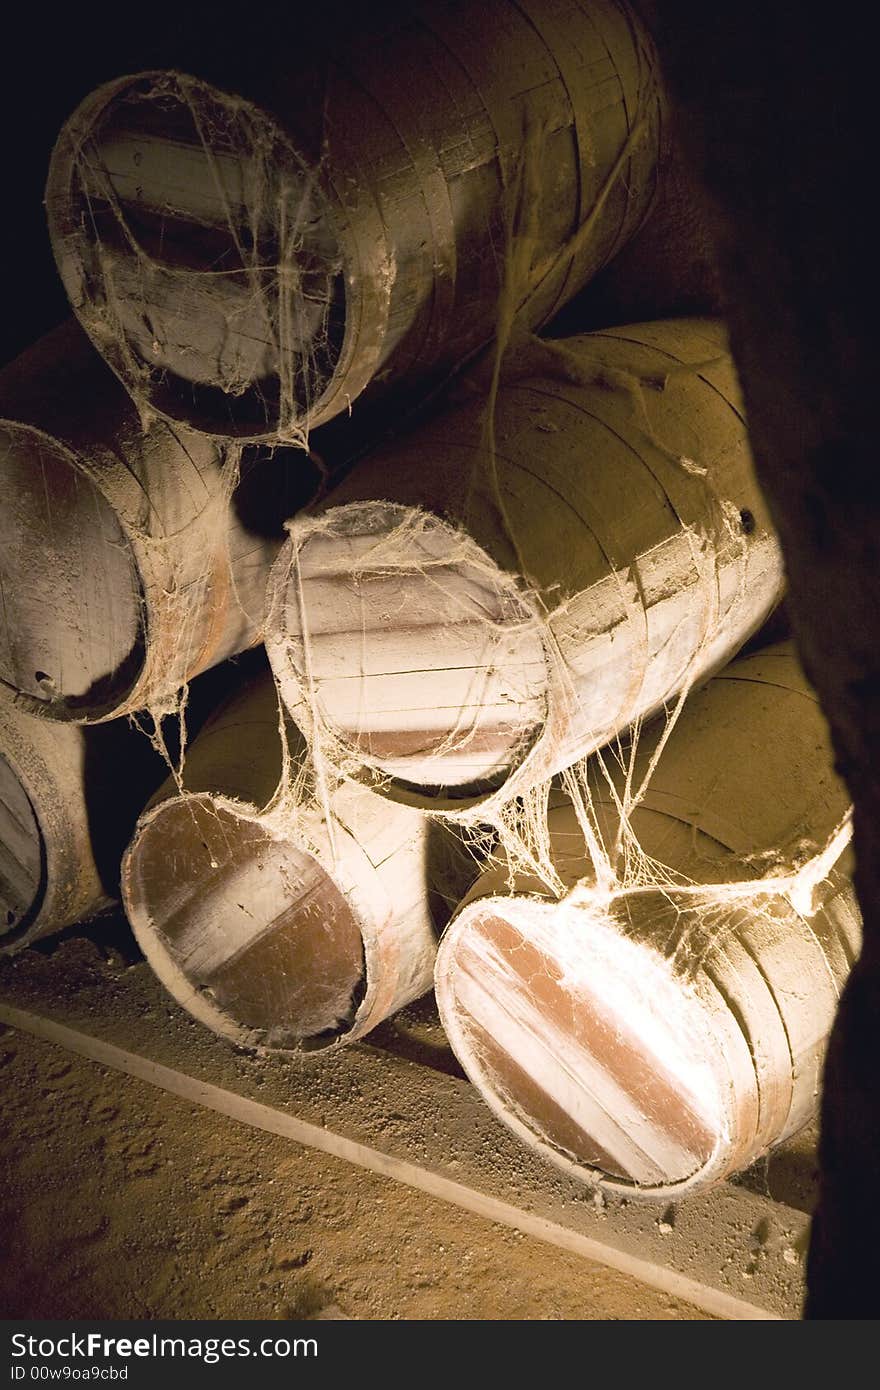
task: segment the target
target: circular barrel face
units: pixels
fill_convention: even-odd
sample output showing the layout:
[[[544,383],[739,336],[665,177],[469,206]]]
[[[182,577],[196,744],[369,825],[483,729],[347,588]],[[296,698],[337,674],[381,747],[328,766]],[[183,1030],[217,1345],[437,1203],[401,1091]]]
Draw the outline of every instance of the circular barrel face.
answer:
[[[0,421],[0,491],[5,499],[0,511],[0,680],[43,712],[62,718],[85,718],[111,707],[129,692],[142,666],[144,653],[138,569],[128,541],[113,508],[69,452],[36,429]]]
[[[59,142],[50,174],[49,219],[57,218],[59,269],[68,287],[89,286],[81,314],[86,327],[99,322],[102,348],[131,388],[165,416],[186,421],[209,433],[243,438],[272,436],[286,419],[307,419],[333,376],[345,331],[345,283],[338,241],[314,169],[307,166],[268,117],[244,101],[178,74],[162,73],[127,79],[86,100],[76,117],[81,142]]]
[[[0,756],[0,942],[6,934],[13,933],[33,915],[42,893],[44,848],[41,831],[29,797],[16,771],[4,757]]]
[[[543,903],[525,897],[482,899],[463,911],[441,944],[437,967],[437,996],[444,1027],[460,1062],[492,1108],[525,1142],[568,1171],[595,1183],[600,1178],[631,1189],[658,1190],[688,1183],[711,1164],[733,1129],[720,1042],[709,1011],[657,952],[624,935],[624,923],[605,908]]]
[[[335,508],[317,524],[293,532],[276,565],[275,606],[267,624],[267,646],[283,695],[295,719],[308,701],[307,719],[331,744],[330,756],[374,775],[376,787],[393,796],[396,788],[428,797],[463,797],[497,786],[526,755],[542,730],[546,709],[547,670],[540,619],[513,581],[467,536],[428,513],[390,504],[376,503]]]
[[[286,839],[274,838],[262,824],[215,804],[206,795],[167,803],[140,830],[127,854],[123,885],[126,910],[139,943],[158,976],[180,1004],[217,1031],[233,1039],[271,1050],[313,1050],[332,1044],[350,1030],[366,986],[363,942],[356,914],[333,879],[309,852]]]

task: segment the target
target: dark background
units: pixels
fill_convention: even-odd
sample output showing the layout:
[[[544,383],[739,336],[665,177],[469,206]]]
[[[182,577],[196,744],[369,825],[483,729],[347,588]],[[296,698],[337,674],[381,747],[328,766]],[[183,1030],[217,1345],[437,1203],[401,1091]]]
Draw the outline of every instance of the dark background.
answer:
[[[2,219],[3,309],[0,319],[0,360],[4,363],[68,315],[67,302],[50,249],[43,208],[43,192],[52,147],[63,122],[93,87],[115,76],[152,67],[185,66],[196,61],[200,52],[206,60],[217,60],[241,45],[246,9],[233,26],[217,6],[159,2],[141,6],[135,4],[47,6],[28,0],[15,8],[15,28],[10,18],[0,65],[0,126],[6,166]],[[257,22],[261,6],[248,6]]]

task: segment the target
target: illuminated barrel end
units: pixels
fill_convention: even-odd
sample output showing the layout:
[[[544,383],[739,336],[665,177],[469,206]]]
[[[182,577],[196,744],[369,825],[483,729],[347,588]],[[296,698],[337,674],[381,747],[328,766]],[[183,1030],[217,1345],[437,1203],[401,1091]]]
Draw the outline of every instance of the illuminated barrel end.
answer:
[[[648,919],[675,927],[668,896],[654,891],[617,899],[558,903],[521,896],[479,898],[463,908],[441,942],[435,973],[436,992],[443,1025],[459,1061],[495,1113],[529,1146],[558,1167],[591,1184],[662,1201],[710,1185],[754,1158],[759,1088],[749,1050],[720,994],[706,978],[685,975],[634,930],[634,923]]]
[[[348,775],[365,778],[385,795],[430,808],[462,804],[501,784],[526,756],[543,729],[546,711],[547,665],[540,617],[513,580],[463,531],[420,509],[380,501],[337,506],[318,518],[294,522],[270,578],[266,644],[281,693],[294,719],[313,730]]]

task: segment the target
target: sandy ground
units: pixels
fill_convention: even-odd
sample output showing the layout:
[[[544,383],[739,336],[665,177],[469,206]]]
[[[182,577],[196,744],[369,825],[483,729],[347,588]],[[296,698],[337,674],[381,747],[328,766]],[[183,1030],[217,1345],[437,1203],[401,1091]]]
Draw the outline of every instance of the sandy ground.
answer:
[[[53,1045],[7,1028],[0,1037],[2,1104],[0,1133],[0,1229],[4,1246],[0,1271],[0,1314],[7,1318],[197,1319],[650,1320],[710,1320],[707,1314],[612,1271],[289,1141],[261,1133],[67,1053]]]

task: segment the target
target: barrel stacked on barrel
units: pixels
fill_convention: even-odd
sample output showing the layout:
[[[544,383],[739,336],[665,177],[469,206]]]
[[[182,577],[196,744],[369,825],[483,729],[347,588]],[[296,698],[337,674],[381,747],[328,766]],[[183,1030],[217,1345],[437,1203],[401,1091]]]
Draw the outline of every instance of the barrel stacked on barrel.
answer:
[[[121,901],[146,959],[178,1002],[219,1035],[250,1047],[312,1054],[353,1041],[435,986],[444,1028],[471,1080],[522,1140],[568,1171],[648,1197],[695,1189],[741,1169],[813,1117],[835,1002],[858,948],[858,918],[843,861],[848,798],[834,776],[824,723],[790,644],[730,663],[776,609],[785,587],[780,552],[753,473],[743,405],[721,320],[671,317],[556,338],[540,332],[656,214],[669,159],[662,86],[649,37],[623,0],[376,6],[358,29],[335,30],[303,81],[282,49],[264,54],[260,91],[169,70],[119,77],[87,96],[59,133],[45,193],[51,240],[75,317],[0,372],[0,595],[0,950],[7,955]],[[187,744],[188,683],[225,668],[231,692]],[[233,658],[262,647],[265,669],[245,682]]]

